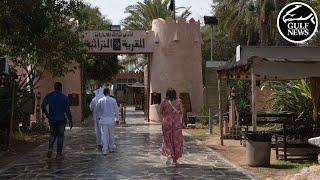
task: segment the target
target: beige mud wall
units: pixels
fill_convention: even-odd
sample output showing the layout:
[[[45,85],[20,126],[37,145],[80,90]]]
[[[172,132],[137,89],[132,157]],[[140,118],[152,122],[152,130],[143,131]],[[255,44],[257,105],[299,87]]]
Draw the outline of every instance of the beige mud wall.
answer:
[[[171,20],[158,19],[153,21],[152,26],[152,30],[155,34],[155,44],[154,53],[150,65],[150,93],[154,92],[161,93],[162,100],[165,96],[166,91],[169,87],[173,88],[177,91],[177,95],[182,92],[186,92],[190,94],[191,105],[194,112],[198,111],[203,105],[202,59],[201,54],[201,49],[202,39],[200,29],[200,23],[195,21],[192,19],[186,22],[185,20],[178,20],[175,22]],[[150,120],[155,121],[160,121],[161,117],[159,115],[159,105],[150,105]]]
[[[71,111],[73,118],[73,122],[74,126],[81,126],[82,118],[83,120],[82,111],[82,86],[81,88],[82,81],[81,74],[81,70],[82,69],[78,68],[74,70],[75,71],[67,74],[63,77],[56,78],[52,77],[49,73],[44,73],[43,77],[42,75],[42,80],[40,80],[38,85],[39,87],[35,92],[36,95],[38,91],[39,92],[41,93],[41,102],[35,102],[36,103],[35,108],[37,104],[37,103],[41,104],[43,100],[46,95],[54,90],[54,83],[57,82],[61,82],[63,86],[63,92],[67,97],[69,93],[70,94],[79,94],[79,105],[77,106],[70,106]],[[31,116],[31,121],[36,121],[37,113],[35,110],[35,114]],[[73,65],[71,66],[75,66],[77,65]]]

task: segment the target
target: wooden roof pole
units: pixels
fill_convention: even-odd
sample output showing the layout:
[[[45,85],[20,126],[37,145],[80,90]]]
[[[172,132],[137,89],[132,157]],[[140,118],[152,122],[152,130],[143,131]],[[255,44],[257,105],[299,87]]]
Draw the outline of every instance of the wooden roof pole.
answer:
[[[253,132],[254,130],[254,133],[257,129],[256,112],[256,94],[255,90],[256,82],[256,78],[253,67],[251,65],[251,92],[252,96],[251,103],[252,121]]]
[[[224,145],[223,142],[223,119],[222,108],[222,104],[221,100],[222,102],[221,89],[221,77],[219,73],[218,76],[218,92],[219,108],[219,119],[220,135],[221,144],[222,146]]]

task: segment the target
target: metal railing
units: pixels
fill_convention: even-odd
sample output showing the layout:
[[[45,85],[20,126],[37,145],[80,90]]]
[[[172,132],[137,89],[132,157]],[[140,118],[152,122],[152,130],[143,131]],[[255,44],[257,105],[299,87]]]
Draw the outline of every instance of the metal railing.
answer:
[[[210,134],[213,134],[213,130],[214,120],[216,118],[213,118],[218,116],[214,116],[213,112],[212,112],[211,108],[208,108],[208,116],[199,115],[193,114],[188,114],[187,112],[187,121],[189,121],[189,118],[197,118],[195,119],[202,118],[208,118],[208,129]]]

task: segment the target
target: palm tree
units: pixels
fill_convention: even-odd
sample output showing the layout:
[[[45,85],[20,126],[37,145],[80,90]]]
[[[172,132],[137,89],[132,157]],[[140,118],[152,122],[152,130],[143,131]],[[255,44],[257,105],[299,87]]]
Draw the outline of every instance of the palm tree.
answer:
[[[277,15],[276,17],[275,5],[273,0],[260,0],[259,10],[260,32],[260,45],[271,45],[275,43],[275,39],[277,32],[276,23]]]
[[[294,45],[294,44],[286,40],[281,36],[279,32],[278,32],[276,36],[276,45],[279,46]],[[284,6],[288,3],[287,0],[275,0],[275,7],[277,14],[278,15]]]
[[[123,56],[120,62],[120,64],[123,68],[124,66],[124,70],[129,71],[143,71],[144,67],[147,63],[147,61],[144,55],[140,54],[136,55],[127,55]]]
[[[241,44],[252,45],[270,45],[274,44],[277,30],[276,27],[276,18],[275,5],[273,0],[212,0],[215,2],[213,6],[215,14],[218,18],[220,23],[219,27],[228,33],[229,38],[234,39]]]
[[[145,0],[142,2],[138,2],[134,5],[130,5],[126,8],[125,12],[129,14],[129,16],[125,18],[122,22],[122,24],[126,30],[150,30],[151,28],[152,23],[153,19],[163,18],[164,19],[171,17],[172,13],[168,8],[170,1],[171,0]],[[191,8],[179,7],[175,10],[183,9],[183,12],[178,16],[181,18],[186,18],[190,16],[191,14],[190,9]]]

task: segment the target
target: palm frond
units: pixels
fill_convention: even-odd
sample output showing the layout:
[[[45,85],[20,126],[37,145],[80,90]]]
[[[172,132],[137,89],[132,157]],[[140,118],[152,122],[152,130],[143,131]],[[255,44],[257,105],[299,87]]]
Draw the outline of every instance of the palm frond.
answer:
[[[145,0],[142,2],[137,2],[136,4],[127,6],[124,13],[129,14],[126,18],[122,20],[121,24],[123,25],[126,30],[150,30],[152,25],[152,20],[160,18],[167,19],[171,17],[171,13],[169,9],[167,8],[170,2],[170,0]],[[179,7],[176,9],[184,9],[184,11],[177,16],[183,18],[188,18],[191,14],[190,8]]]

